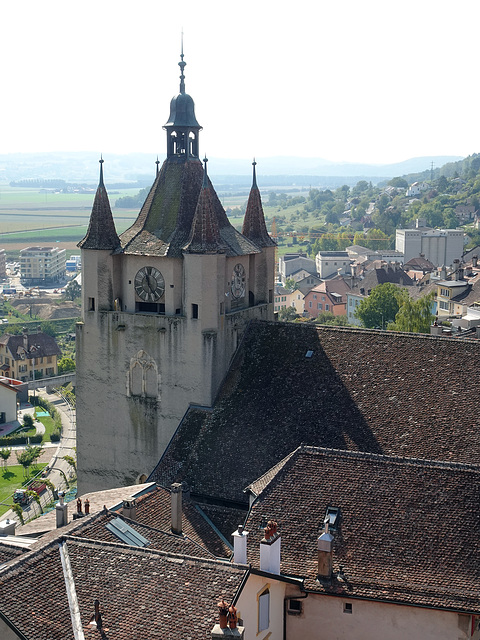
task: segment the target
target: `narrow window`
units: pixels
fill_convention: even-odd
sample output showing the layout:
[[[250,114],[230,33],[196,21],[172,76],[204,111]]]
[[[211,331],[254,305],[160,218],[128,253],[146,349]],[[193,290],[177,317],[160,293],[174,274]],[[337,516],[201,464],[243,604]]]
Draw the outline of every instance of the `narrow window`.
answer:
[[[88,298],[88,310],[91,311],[95,311],[95,298]]]
[[[259,597],[258,602],[258,631],[260,632],[266,630],[269,626],[269,612],[270,594],[268,588],[263,591]]]
[[[353,612],[353,604],[351,603],[344,603],[344,605],[343,612],[346,613],[352,614]]]
[[[192,304],[192,318],[194,319],[198,319],[198,304]]]

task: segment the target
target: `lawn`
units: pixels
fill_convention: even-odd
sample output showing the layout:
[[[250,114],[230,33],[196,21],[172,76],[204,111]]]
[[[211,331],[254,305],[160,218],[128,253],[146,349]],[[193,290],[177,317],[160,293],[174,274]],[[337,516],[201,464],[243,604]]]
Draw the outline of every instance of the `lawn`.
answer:
[[[10,509],[12,505],[12,495],[17,488],[21,487],[25,480],[24,469],[21,465],[13,465],[5,468],[0,468],[0,516]],[[33,477],[42,469],[47,465],[44,463],[42,464],[37,464],[30,469],[29,478]]]

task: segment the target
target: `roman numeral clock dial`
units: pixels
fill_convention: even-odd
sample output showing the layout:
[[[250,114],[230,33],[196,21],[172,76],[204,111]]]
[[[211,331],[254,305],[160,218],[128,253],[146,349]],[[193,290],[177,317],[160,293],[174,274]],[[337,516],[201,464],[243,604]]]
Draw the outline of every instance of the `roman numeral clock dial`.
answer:
[[[135,291],[140,299],[146,302],[156,302],[164,295],[165,287],[164,279],[160,271],[154,267],[146,266],[138,271],[135,277],[134,284]]]

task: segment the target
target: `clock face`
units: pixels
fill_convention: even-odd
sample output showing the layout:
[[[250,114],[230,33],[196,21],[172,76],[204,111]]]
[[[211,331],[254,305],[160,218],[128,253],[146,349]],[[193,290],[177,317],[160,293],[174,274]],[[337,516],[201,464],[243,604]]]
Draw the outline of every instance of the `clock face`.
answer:
[[[135,277],[134,284],[135,291],[139,298],[146,302],[156,302],[163,296],[165,289],[165,284],[164,279],[160,271],[153,267],[148,266],[140,268]]]
[[[232,276],[231,291],[233,298],[237,299],[241,298],[245,296],[245,290],[246,274],[245,269],[243,265],[239,263],[233,268]]]

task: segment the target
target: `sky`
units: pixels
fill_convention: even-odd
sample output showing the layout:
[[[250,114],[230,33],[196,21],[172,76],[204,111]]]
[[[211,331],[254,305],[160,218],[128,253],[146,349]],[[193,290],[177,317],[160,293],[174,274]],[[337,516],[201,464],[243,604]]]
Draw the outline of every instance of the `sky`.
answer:
[[[297,0],[293,2],[265,0],[219,1],[113,0],[2,0],[0,7],[0,79],[2,89],[0,107],[0,153],[51,151],[95,151],[102,154],[140,152],[165,155],[165,133],[162,128],[169,116],[169,101],[179,90],[179,59],[182,29],[184,36],[186,90],[195,100],[197,121],[204,127],[200,137],[201,155],[223,158],[256,158],[280,156],[314,157],[334,161],[386,164],[418,156],[454,155],[465,156],[480,151],[478,60],[479,1],[411,0]]]

